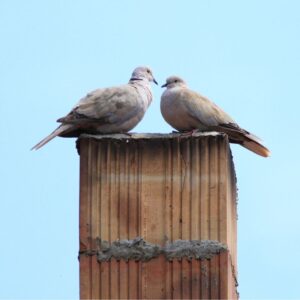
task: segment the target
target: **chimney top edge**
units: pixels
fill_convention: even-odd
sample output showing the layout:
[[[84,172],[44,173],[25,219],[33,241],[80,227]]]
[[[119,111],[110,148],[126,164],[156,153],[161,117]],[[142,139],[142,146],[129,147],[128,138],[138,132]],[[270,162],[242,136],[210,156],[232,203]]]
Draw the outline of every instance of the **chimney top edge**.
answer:
[[[90,138],[98,140],[106,139],[119,140],[166,140],[176,138],[186,139],[191,138],[212,136],[226,136],[226,134],[218,132],[212,131],[208,132],[196,132],[192,134],[175,132],[173,133],[133,133],[125,134],[127,133],[105,134],[81,134],[78,139],[90,139]]]

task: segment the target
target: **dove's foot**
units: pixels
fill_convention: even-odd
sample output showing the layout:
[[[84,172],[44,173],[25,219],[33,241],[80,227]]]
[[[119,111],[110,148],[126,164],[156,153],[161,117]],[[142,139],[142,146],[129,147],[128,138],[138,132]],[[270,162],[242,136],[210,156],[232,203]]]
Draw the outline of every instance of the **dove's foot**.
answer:
[[[184,132],[180,135],[185,136],[194,136],[195,134],[200,132],[200,130],[198,129],[192,129],[194,130]]]
[[[121,133],[128,136],[128,137],[132,137],[133,133],[125,132]]]

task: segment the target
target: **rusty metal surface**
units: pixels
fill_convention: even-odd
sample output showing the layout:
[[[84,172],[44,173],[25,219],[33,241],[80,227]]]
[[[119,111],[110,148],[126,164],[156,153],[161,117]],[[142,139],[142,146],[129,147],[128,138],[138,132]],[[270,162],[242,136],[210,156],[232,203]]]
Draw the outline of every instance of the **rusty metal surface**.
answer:
[[[130,136],[126,135],[111,135],[106,137],[80,136],[78,143],[80,154],[80,251],[94,251],[97,247],[97,238],[112,243],[118,240],[132,240],[138,237],[144,238],[147,242],[163,246],[168,242],[179,240],[215,240],[227,245],[228,251],[216,255],[210,260],[175,260],[169,263],[163,255],[146,262],[122,261],[97,262],[97,256],[80,256],[80,284],[81,298],[105,299],[130,298],[182,299],[193,298],[236,298],[236,210],[236,186],[234,169],[226,135],[214,134],[192,136],[183,136],[176,134],[151,136],[147,135]]]

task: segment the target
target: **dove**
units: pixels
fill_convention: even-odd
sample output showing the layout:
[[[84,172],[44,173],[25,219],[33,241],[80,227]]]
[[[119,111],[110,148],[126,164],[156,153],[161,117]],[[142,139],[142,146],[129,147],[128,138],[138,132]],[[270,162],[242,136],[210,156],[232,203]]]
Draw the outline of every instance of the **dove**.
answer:
[[[101,134],[126,133],[135,127],[143,117],[152,100],[151,82],[157,83],[150,68],[141,66],[134,69],[128,84],[115,87],[104,88],[95,90],[89,93],[77,103],[73,109],[64,117],[57,120],[61,125],[32,148],[36,150],[40,148],[57,136],[66,137],[75,137],[82,133]]]
[[[261,156],[266,157],[270,156],[270,151],[262,144],[260,139],[254,135],[240,127],[231,117],[214,103],[205,97],[194,91],[189,88],[184,80],[177,76],[172,76],[166,79],[166,83],[161,86],[166,88],[161,97],[161,112],[164,120],[177,130],[181,132],[192,131],[196,130],[203,131],[212,131],[221,132],[227,134],[230,142],[232,143],[236,143]]]

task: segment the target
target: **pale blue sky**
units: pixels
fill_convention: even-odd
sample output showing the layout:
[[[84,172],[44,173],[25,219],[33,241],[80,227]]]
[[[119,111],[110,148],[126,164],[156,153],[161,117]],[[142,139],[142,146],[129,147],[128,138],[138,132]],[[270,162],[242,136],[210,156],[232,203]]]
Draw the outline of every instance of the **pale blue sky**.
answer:
[[[299,270],[300,238],[299,168],[299,133],[300,1],[252,1],[202,1],[157,1],[90,1],[68,0],[28,1],[0,0],[0,69],[1,187],[0,234],[2,245],[0,249],[0,299],[78,299],[78,206],[79,160],[75,147],[75,140],[57,138],[40,151],[34,152],[28,151],[32,146],[56,127],[56,119],[66,114],[77,100],[95,88],[116,85],[127,82],[134,67],[147,64],[152,68],[157,80],[162,84],[167,76],[174,74],[182,76],[192,88],[211,98],[234,118],[240,125],[261,137],[272,151],[272,156],[266,160],[238,146],[232,146],[238,181],[239,194],[238,215],[238,252],[239,290],[241,299],[275,299],[300,298]],[[162,90],[154,85],[154,100],[144,119],[134,130],[138,132],[168,132],[172,129],[162,119],[159,109],[159,101]]]

